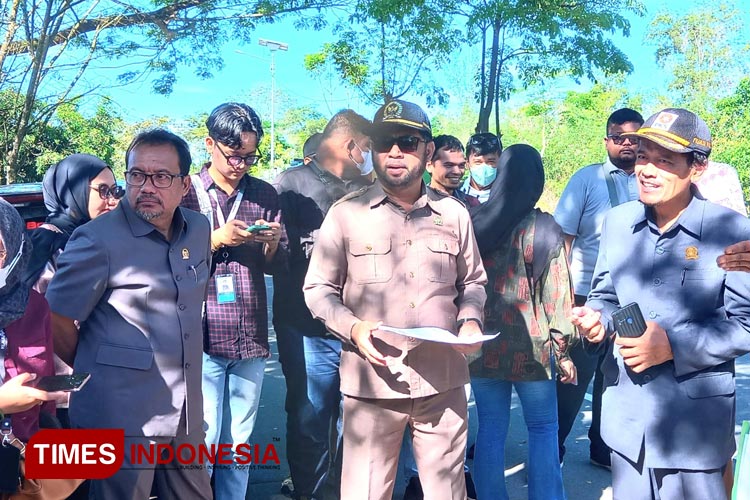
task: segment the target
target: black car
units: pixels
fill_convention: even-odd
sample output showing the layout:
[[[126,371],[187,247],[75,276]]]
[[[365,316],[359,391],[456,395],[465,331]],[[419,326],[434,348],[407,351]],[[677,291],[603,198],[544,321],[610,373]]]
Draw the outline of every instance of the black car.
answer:
[[[44,202],[41,182],[35,183],[24,183],[5,185],[0,186],[0,197],[12,204],[18,211],[25,221],[27,229],[34,229],[43,224],[48,214]]]

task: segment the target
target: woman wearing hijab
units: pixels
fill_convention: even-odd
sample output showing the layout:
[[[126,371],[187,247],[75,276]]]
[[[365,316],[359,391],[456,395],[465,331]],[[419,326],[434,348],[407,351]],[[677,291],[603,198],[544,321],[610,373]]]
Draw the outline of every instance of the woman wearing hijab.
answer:
[[[565,498],[557,448],[556,373],[563,382],[575,383],[576,371],[567,353],[576,333],[567,318],[572,306],[572,292],[561,230],[550,215],[534,208],[543,191],[544,173],[540,154],[528,145],[513,145],[502,152],[497,169],[497,176],[487,203],[469,209],[488,278],[485,312],[485,331],[502,333],[499,337],[483,344],[480,356],[470,363],[471,381],[477,406],[478,432],[475,451],[474,476],[478,500],[508,499],[504,476],[504,452],[510,416],[511,393],[514,386],[520,399],[529,436],[528,483],[528,499],[556,500]]]
[[[21,387],[23,383],[38,377],[54,374],[53,351],[49,306],[43,296],[33,290],[23,282],[22,277],[30,256],[31,246],[24,234],[24,222],[14,207],[5,201],[0,199],[0,355],[2,359],[0,370],[3,386],[0,390],[0,409],[10,414],[14,434],[24,442],[39,429],[40,412],[45,411],[54,414],[54,402],[48,400],[54,395]]]
[[[50,214],[43,225],[31,233],[34,250],[24,280],[41,293],[45,293],[48,284],[55,272],[57,258],[75,229],[81,225],[97,217],[114,209],[124,194],[124,189],[116,184],[114,174],[105,162],[94,156],[86,154],[74,154],[65,158],[48,170],[43,179],[43,192],[45,205]]]
[[[46,207],[50,214],[46,219],[44,224],[30,233],[33,246],[30,262],[24,274],[24,283],[44,294],[57,268],[57,260],[74,230],[85,223],[114,209],[124,194],[124,189],[117,185],[111,168],[102,160],[94,156],[86,154],[74,154],[65,158],[48,170],[43,178],[43,194]],[[69,393],[62,393],[57,401],[57,416],[61,424],[66,428],[70,426],[67,413]],[[54,361],[56,374],[60,375],[72,373],[72,369],[55,356]]]

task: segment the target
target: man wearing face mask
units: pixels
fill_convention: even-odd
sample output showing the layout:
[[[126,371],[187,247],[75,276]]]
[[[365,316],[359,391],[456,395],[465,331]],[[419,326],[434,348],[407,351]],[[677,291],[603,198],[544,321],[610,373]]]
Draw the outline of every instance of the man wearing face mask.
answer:
[[[287,455],[296,499],[338,498],[341,461],[339,450],[341,440],[339,407],[341,399],[338,371],[341,347],[340,341],[328,333],[322,322],[313,319],[304,301],[302,286],[318,231],[329,208],[342,196],[371,184],[372,162],[368,138],[364,132],[370,121],[351,110],[342,110],[331,118],[313,152],[305,151],[305,157],[312,159],[307,164],[285,170],[273,181],[279,195],[289,242],[289,272],[274,274],[273,321],[277,337],[280,359],[287,384],[286,408],[287,412]],[[330,436],[332,428],[337,436]]]
[[[468,196],[470,203],[473,199],[481,203],[486,202],[489,198],[491,187],[497,175],[497,163],[502,150],[502,143],[499,136],[491,133],[479,133],[471,136],[466,145],[466,156],[470,174],[459,190]]]

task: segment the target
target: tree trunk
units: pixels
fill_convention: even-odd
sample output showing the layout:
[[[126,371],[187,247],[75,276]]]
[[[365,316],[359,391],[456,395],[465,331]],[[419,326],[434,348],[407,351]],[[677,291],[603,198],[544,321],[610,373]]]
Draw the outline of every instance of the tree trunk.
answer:
[[[496,19],[493,23],[492,44],[490,62],[490,71],[489,80],[486,89],[486,98],[481,107],[475,133],[489,132],[489,121],[495,100],[498,74],[499,40],[499,35],[502,25],[500,19]]]

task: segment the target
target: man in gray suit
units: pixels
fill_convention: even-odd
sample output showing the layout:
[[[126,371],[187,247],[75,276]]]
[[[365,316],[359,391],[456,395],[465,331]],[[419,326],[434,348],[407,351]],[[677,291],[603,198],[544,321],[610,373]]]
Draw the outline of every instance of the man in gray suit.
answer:
[[[640,139],[635,169],[641,199],[612,208],[605,218],[592,288],[585,306],[573,309],[572,318],[589,345],[606,350],[601,369],[604,375],[601,436],[611,449],[614,498],[632,500],[698,500],[727,498],[721,475],[735,448],[734,433],[735,400],[734,359],[750,351],[750,277],[747,273],[725,272],[716,263],[726,247],[750,235],[750,221],[735,212],[700,198],[692,184],[704,172],[711,149],[711,136],[705,122],[687,110],[668,108],[650,117],[638,131],[626,134]],[[645,318],[645,331],[638,337],[623,337],[629,322],[614,322],[612,316],[616,309],[636,301]]]
[[[89,383],[71,398],[70,415],[74,428],[123,428],[126,434],[124,467],[111,478],[91,482],[92,498],[141,500],[149,497],[153,483],[160,499],[211,498],[208,476],[203,470],[182,468],[174,461],[154,467],[137,464],[132,468],[131,445],[168,444],[175,450],[184,443],[196,448],[204,440],[201,386],[202,336],[201,312],[210,268],[209,225],[204,215],[178,207],[190,186],[189,169],[192,161],[186,141],[163,129],[139,133],[126,152],[127,196],[115,210],[75,230],[59,260],[59,268],[46,294],[52,311],[56,353],[78,372],[92,373]]]

